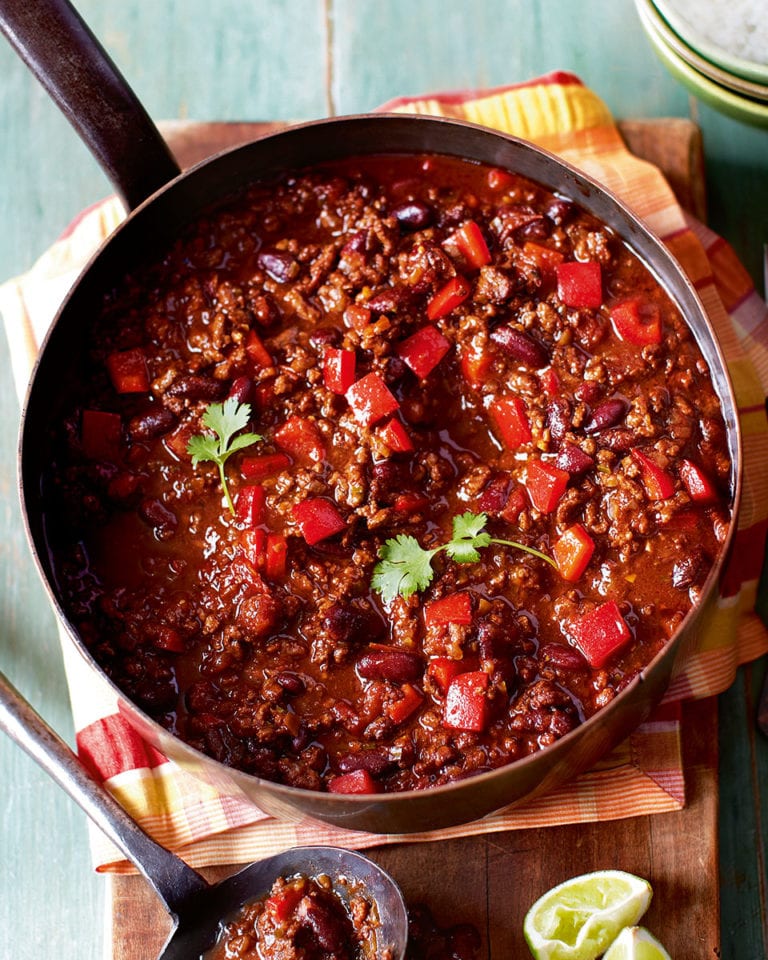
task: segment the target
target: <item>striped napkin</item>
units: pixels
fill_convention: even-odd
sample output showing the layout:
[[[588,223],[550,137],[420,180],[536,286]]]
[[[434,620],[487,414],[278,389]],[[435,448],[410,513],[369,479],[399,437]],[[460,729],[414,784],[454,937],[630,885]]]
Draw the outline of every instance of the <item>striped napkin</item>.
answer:
[[[685,803],[685,781],[680,744],[681,700],[714,696],[729,686],[739,665],[768,652],[768,633],[754,611],[768,524],[768,431],[764,402],[768,384],[768,311],[728,244],[683,212],[659,170],[628,152],[603,101],[571,74],[556,73],[519,85],[491,90],[397,99],[381,109],[466,119],[521,136],[560,155],[619,195],[666,243],[693,281],[716,329],[733,377],[745,440],[745,484],[733,560],[722,581],[719,601],[710,621],[691,645],[665,699],[652,718],[595,767],[555,793],[460,827],[407,836],[409,842],[514,829],[619,818],[678,809]],[[218,794],[212,786],[196,780],[141,740],[118,713],[115,702],[93,686],[91,674],[68,640],[61,638],[81,758],[150,834],[195,866],[247,862],[300,843],[331,843],[359,849],[405,839],[330,828],[310,821],[291,823],[277,820],[248,803]],[[85,211],[27,273],[0,286],[0,305],[11,349],[14,378],[21,394],[25,390],[37,348],[62,299],[88,258],[125,215],[115,197]],[[118,873],[133,870],[95,829],[92,847],[96,869]]]

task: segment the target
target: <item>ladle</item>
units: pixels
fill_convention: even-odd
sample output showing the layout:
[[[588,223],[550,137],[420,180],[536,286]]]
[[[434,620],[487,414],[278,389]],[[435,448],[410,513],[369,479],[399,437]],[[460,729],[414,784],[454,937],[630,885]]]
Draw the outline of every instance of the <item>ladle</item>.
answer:
[[[407,916],[402,894],[393,879],[369,858],[346,849],[328,846],[298,847],[253,864],[216,884],[209,884],[200,874],[149,837],[108,792],[93,779],[68,746],[0,672],[0,728],[23,749],[56,781],[149,881],[175,923],[158,960],[197,960],[214,944],[221,920],[227,918],[244,904],[268,892],[276,877],[328,875],[334,883],[343,877],[372,901],[378,913],[377,958],[389,949],[392,960],[403,960],[407,939]],[[343,885],[336,890],[343,899],[347,894]]]

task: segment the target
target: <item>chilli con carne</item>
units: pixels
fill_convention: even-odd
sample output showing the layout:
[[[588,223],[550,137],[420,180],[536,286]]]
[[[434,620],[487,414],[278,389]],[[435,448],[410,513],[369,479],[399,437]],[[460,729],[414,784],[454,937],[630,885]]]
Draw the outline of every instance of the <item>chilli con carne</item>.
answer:
[[[439,156],[377,156],[339,162],[261,185],[197,223],[162,261],[127,279],[93,324],[89,377],[73,397],[50,469],[52,551],[68,614],[101,667],[142,708],[190,744],[228,765],[295,787],[351,793],[420,789],[505,765],[551,744],[608,703],[660,651],[695,601],[729,527],[729,458],[721,410],[704,359],[681,315],[650,272],[605,225],[569,201],[513,173]]]

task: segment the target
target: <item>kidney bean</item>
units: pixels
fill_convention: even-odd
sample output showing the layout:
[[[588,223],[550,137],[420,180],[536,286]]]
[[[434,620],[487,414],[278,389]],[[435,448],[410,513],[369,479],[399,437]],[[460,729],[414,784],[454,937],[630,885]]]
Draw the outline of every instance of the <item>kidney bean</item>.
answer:
[[[305,684],[301,677],[294,673],[283,671],[275,675],[274,679],[287,694],[294,696],[301,694],[305,688]]]
[[[510,478],[508,474],[498,473],[489,480],[479,497],[478,504],[480,511],[491,515],[498,515],[507,504],[509,498]]]
[[[638,444],[639,439],[633,430],[625,427],[614,427],[601,432],[598,438],[600,445],[616,453],[625,453]]]
[[[394,649],[390,650],[378,650],[370,651],[362,656],[357,662],[357,672],[366,679],[383,680],[399,683],[414,681],[422,676],[423,666],[421,657],[417,654],[402,650]]]
[[[326,347],[336,347],[341,342],[342,336],[341,332],[338,328],[325,327],[321,327],[312,331],[309,338],[309,342],[314,349],[322,351]]]
[[[581,474],[593,469],[595,460],[574,444],[568,443],[564,443],[559,450],[556,460],[556,466],[574,476]]]
[[[371,485],[370,490],[372,498],[385,503],[390,502],[402,492],[408,478],[408,466],[401,460],[387,459],[374,464],[371,471]]]
[[[299,273],[299,265],[293,255],[285,251],[279,251],[261,250],[257,256],[257,263],[271,278],[280,283],[284,283],[295,279]]]
[[[302,898],[298,905],[297,914],[303,925],[311,929],[316,944],[324,951],[334,957],[342,958],[349,955],[348,947],[342,917],[334,911],[330,905],[313,896]]]
[[[567,645],[552,642],[543,644],[539,652],[540,660],[551,664],[560,669],[573,671],[585,669],[587,665],[586,661],[582,654],[575,648]]]
[[[703,552],[699,551],[682,558],[674,564],[672,574],[672,585],[679,589],[687,589],[701,580],[708,566],[708,561]]]
[[[550,223],[543,217],[537,217],[516,230],[515,235],[518,240],[543,240],[547,238],[551,231]]]
[[[236,399],[239,404],[251,402],[253,397],[253,382],[248,376],[241,376],[234,379],[226,396],[230,399]]]
[[[599,397],[600,393],[600,386],[594,381],[584,381],[579,386],[574,389],[574,397],[578,400],[588,404],[594,404]]]
[[[266,327],[271,325],[280,319],[280,313],[276,305],[272,299],[268,294],[258,294],[250,296],[249,305],[254,317],[260,325]]]
[[[569,218],[573,210],[573,205],[570,201],[560,198],[554,198],[547,206],[545,212],[547,217],[554,223],[559,226],[565,223]]]
[[[177,418],[170,410],[158,405],[138,414],[131,419],[128,425],[128,431],[131,438],[137,440],[153,439],[162,435],[174,428],[177,422]]]
[[[209,377],[191,374],[178,377],[166,390],[166,395],[172,397],[179,397],[195,401],[200,400],[214,401],[221,399],[225,392],[227,386],[222,382]]]
[[[382,746],[365,749],[340,756],[337,760],[338,769],[342,773],[347,773],[362,769],[374,776],[379,776],[396,763],[390,756],[387,748]]]
[[[331,640],[335,643],[348,642],[366,642],[380,635],[383,630],[383,622],[371,612],[337,602],[328,608],[323,619],[323,626]]]
[[[397,311],[405,304],[408,299],[408,292],[401,287],[389,287],[380,291],[372,297],[366,302],[366,306],[371,310],[378,313],[388,313]]]
[[[584,426],[584,431],[589,434],[597,432],[614,426],[624,419],[628,408],[627,402],[619,398],[612,398],[601,403],[592,410],[590,418]]]
[[[571,427],[571,409],[570,402],[565,398],[555,398],[547,405],[547,421],[552,439],[557,443],[561,442]]]
[[[492,341],[498,346],[510,357],[527,365],[538,369],[547,365],[548,361],[548,354],[542,344],[525,333],[505,325],[495,329],[490,336]]]
[[[433,219],[433,210],[426,204],[417,200],[406,201],[395,206],[390,212],[397,220],[400,226],[407,230],[415,230],[422,229],[430,225]]]
[[[178,517],[158,499],[146,497],[139,503],[139,513],[141,517],[148,525],[153,527],[159,532],[164,532],[169,535],[176,531],[178,524]]]

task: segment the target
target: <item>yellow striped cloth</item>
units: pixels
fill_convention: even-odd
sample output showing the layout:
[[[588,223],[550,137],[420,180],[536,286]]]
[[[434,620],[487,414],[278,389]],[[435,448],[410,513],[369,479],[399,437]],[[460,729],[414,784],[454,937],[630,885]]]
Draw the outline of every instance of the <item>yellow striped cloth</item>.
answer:
[[[685,782],[680,745],[680,700],[716,695],[731,683],[738,665],[768,652],[768,633],[754,610],[768,517],[768,472],[764,470],[768,432],[763,401],[768,387],[768,311],[729,246],[683,212],[659,170],[628,152],[603,101],[572,75],[558,73],[525,84],[482,92],[458,93],[392,101],[382,109],[467,119],[529,139],[580,168],[620,196],[666,242],[694,282],[717,331],[734,380],[745,439],[745,483],[735,560],[726,576],[715,614],[689,648],[685,661],[656,714],[594,768],[551,795],[464,826],[406,837],[411,841],[639,815],[678,809],[684,804]],[[299,843],[333,843],[357,848],[400,841],[404,838],[336,830],[312,822],[290,823],[276,820],[248,804],[225,797],[146,747],[123,723],[112,700],[93,690],[89,672],[68,641],[62,643],[81,756],[103,774],[108,787],[148,832],[196,866],[250,861]],[[0,304],[11,349],[14,376],[20,393],[25,389],[37,347],[65,293],[93,252],[124,216],[113,197],[85,212],[27,274],[0,286]],[[125,872],[131,869],[97,831],[93,832],[93,857],[98,869]]]

